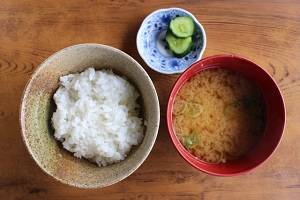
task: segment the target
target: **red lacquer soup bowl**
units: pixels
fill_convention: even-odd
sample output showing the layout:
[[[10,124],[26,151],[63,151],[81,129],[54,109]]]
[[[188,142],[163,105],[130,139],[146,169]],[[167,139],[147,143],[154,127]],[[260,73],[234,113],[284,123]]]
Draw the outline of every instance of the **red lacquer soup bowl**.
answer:
[[[233,55],[216,55],[201,60],[190,66],[187,70],[183,72],[174,85],[170,94],[167,107],[167,124],[171,139],[176,149],[185,160],[194,167],[209,174],[220,176],[231,176],[244,174],[253,170],[265,162],[274,153],[280,142],[284,132],[286,120],[286,113],[284,101],[280,89],[269,73],[257,64],[247,59]],[[266,109],[266,121],[263,135],[258,144],[247,153],[237,159],[222,163],[216,164],[204,162],[188,152],[179,141],[173,128],[173,121],[172,111],[175,97],[183,84],[189,80],[196,74],[201,73],[202,71],[211,68],[223,68],[235,71],[243,75],[254,83],[260,90],[264,98]]]

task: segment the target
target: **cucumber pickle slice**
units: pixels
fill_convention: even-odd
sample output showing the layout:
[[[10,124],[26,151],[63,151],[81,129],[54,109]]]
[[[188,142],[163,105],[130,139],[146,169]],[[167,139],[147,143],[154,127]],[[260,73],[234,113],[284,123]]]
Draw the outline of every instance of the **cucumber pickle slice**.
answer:
[[[181,58],[188,54],[191,49],[192,45],[192,38],[191,36],[184,38],[175,38],[170,31],[167,31],[166,35],[166,39],[168,46],[168,47],[171,51],[175,57],[180,58]]]
[[[179,16],[181,17],[177,17],[171,20],[169,24],[169,29],[173,35],[174,37],[179,38],[184,38],[192,36],[194,31],[194,23],[192,18],[187,16]]]

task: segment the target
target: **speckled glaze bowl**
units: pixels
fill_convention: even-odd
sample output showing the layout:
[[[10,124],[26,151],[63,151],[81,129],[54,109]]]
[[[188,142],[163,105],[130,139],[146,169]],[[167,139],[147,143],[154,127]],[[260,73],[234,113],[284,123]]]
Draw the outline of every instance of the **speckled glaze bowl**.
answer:
[[[130,56],[119,50],[108,46],[97,44],[81,44],[66,48],[58,52],[51,56],[38,67],[28,82],[21,101],[20,112],[20,121],[22,136],[26,146],[30,154],[34,160],[45,172],[61,182],[73,186],[83,188],[93,188],[109,186],[122,180],[131,174],[142,164],[149,154],[155,142],[157,136],[160,118],[159,103],[155,88],[151,80],[145,70]],[[126,159],[119,163],[110,165],[105,167],[99,167],[95,164],[83,159],[76,158],[69,152],[62,147],[61,143],[54,138],[54,131],[51,125],[51,118],[55,108],[55,104],[53,99],[53,95],[58,87],[59,77],[65,75],[83,71],[91,66],[97,69],[111,68],[115,74],[127,77],[131,84],[135,86],[141,95],[140,101],[142,114],[143,118],[148,121],[148,125],[145,129],[145,135],[143,141],[139,146],[132,148]]]

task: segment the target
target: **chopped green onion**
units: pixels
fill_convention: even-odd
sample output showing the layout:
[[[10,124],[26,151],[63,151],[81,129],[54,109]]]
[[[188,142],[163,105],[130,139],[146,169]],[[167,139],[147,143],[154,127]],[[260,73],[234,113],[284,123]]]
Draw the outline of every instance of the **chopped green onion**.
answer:
[[[224,156],[222,151],[218,149],[214,148],[215,149],[211,149],[208,153],[207,156],[214,152],[219,152],[220,155],[218,161],[212,163],[219,164],[220,162],[224,162],[222,163],[226,162],[226,159],[224,159]],[[213,162],[211,161],[207,160],[210,162]]]
[[[237,109],[242,106],[242,108],[243,108],[251,112],[255,112],[256,109],[257,111],[257,101],[256,103],[255,99],[251,99],[250,97],[245,97],[240,100],[239,100],[234,103],[232,103],[225,107],[224,111],[224,115],[227,117],[235,117],[230,115],[233,115],[231,114],[230,114],[230,110],[234,112],[235,109]]]
[[[230,118],[228,117],[233,117],[236,115],[234,114],[235,110],[236,110],[242,105],[244,104],[240,101],[236,101],[238,102],[230,104],[229,105],[225,107],[224,112],[225,117]]]
[[[176,104],[174,103],[179,104],[183,104],[182,107],[183,107],[181,111],[180,109],[179,111],[173,109],[173,114],[175,115],[179,115],[184,112],[185,112],[186,108],[187,110],[188,104],[186,101],[182,100],[179,100],[173,103]]]
[[[202,106],[200,104],[196,103],[187,103],[188,107],[187,105],[187,109],[185,109],[184,114],[184,115],[188,117],[193,118],[200,116],[204,110]]]
[[[199,142],[198,130],[193,130],[190,134],[189,136],[183,138],[183,142],[186,149],[190,149],[192,147],[196,146]]]
[[[204,110],[202,106],[198,103],[187,102],[184,100],[179,100],[173,103],[179,105],[177,106],[176,107],[176,111],[173,107],[173,113],[174,115],[178,115],[182,114],[186,116],[187,117],[194,118],[200,116]]]

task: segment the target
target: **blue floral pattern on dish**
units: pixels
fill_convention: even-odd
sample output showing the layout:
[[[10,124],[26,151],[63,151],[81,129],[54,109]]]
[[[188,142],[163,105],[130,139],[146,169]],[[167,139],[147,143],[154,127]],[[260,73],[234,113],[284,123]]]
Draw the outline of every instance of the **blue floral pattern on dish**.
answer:
[[[148,66],[157,71],[166,74],[181,73],[196,61],[200,60],[206,46],[206,37],[204,29],[194,16],[190,13],[182,9],[176,8],[172,8],[168,9],[164,9],[158,10],[152,13],[146,17],[141,26],[138,32],[137,37],[137,47],[140,55],[144,60]],[[167,47],[165,36],[170,20],[179,16],[189,16],[193,18],[195,25],[195,31],[193,35],[193,45],[191,50],[189,54],[182,58],[178,58],[174,57]]]

